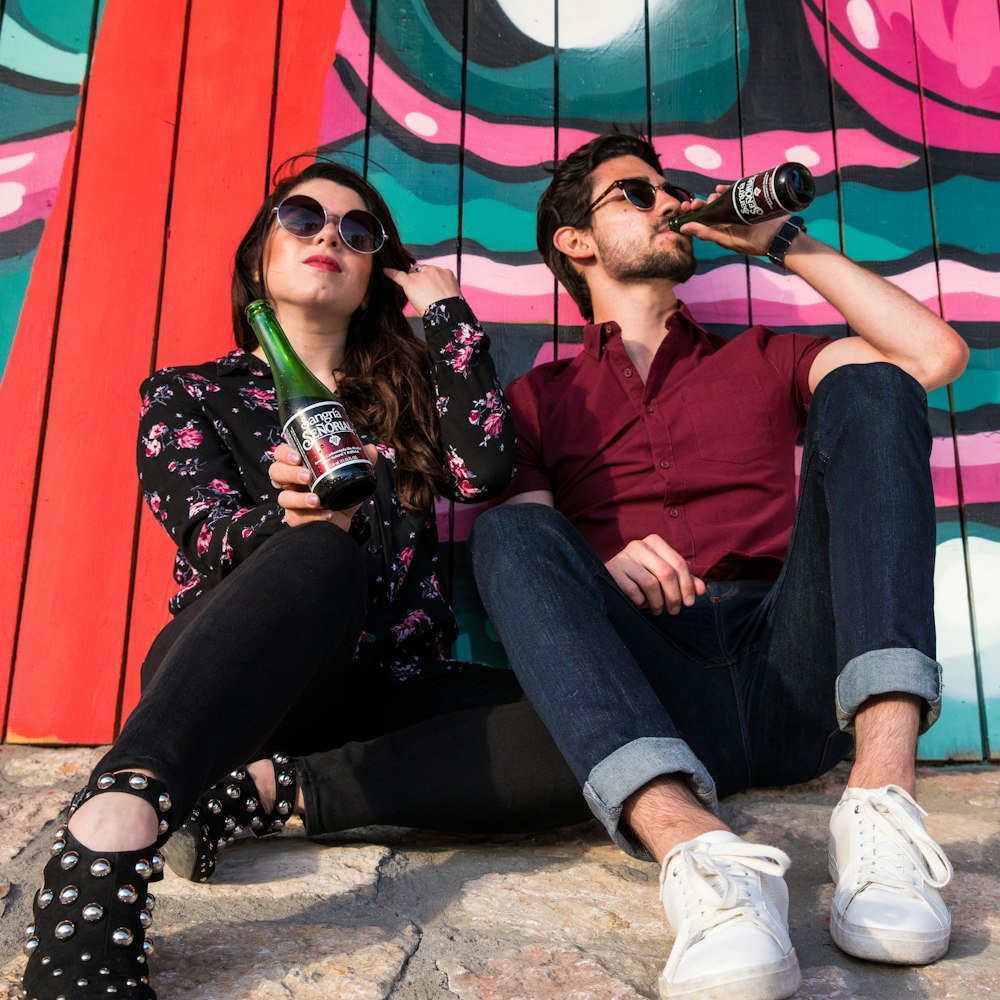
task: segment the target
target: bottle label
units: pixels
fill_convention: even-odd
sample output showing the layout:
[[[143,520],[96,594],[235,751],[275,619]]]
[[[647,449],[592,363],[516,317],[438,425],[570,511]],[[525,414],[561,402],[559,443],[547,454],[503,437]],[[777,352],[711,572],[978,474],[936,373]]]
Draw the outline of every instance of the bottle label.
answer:
[[[305,407],[295,412],[284,425],[283,429],[286,440],[302,457],[313,478],[313,487],[321,480],[335,475],[346,466],[358,464],[371,465],[366,452],[342,405],[333,401],[323,401]]]
[[[782,204],[775,184],[778,168],[771,169],[746,177],[734,184],[731,190],[733,208],[743,223],[748,224],[764,221],[779,215],[794,211],[799,207],[795,205],[787,206]]]

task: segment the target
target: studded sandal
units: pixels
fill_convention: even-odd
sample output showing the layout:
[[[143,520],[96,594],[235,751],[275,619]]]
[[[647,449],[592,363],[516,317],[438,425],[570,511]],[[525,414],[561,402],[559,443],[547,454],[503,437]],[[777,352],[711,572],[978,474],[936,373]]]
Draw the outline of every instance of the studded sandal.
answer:
[[[77,794],[70,807],[69,816],[93,796],[109,791],[133,793],[153,805],[159,818],[157,842],[141,850],[115,852],[95,851],[82,845],[64,823],[57,832],[33,906],[34,921],[27,927],[24,951],[30,957],[21,983],[25,1000],[90,1000],[112,996],[126,1000],[155,1000],[156,995],[150,985],[148,959],[155,947],[146,935],[156,898],[148,892],[147,883],[162,879],[163,860],[157,849],[169,834],[171,802],[162,783],[141,773],[126,771],[104,774]]]
[[[271,812],[264,812],[256,785],[245,768],[237,769],[202,795],[188,819],[171,837],[162,851],[165,861],[174,873],[190,881],[207,882],[215,870],[218,851],[248,830],[258,838],[281,832],[287,818],[293,814],[297,791],[295,770],[288,756],[277,753],[271,757],[275,782],[275,805]]]

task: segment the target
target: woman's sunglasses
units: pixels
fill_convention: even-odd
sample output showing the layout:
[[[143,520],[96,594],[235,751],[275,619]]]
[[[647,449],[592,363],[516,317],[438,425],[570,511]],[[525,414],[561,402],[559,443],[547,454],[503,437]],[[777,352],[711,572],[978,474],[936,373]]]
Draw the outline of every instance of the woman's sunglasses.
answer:
[[[655,203],[657,190],[662,190],[671,197],[680,202],[694,199],[695,195],[683,188],[669,183],[665,181],[657,185],[643,179],[631,178],[633,179],[616,180],[590,205],[588,211],[592,211],[609,194],[616,189],[620,189],[628,202],[635,207],[643,211],[648,211],[652,209]]]
[[[312,238],[324,229],[328,221],[336,220],[338,232],[343,243],[356,252],[367,254],[376,253],[385,244],[386,236],[383,226],[376,216],[365,210],[351,210],[339,217],[326,211],[319,201],[308,195],[291,195],[285,199],[274,209],[279,225],[292,236],[302,239]]]

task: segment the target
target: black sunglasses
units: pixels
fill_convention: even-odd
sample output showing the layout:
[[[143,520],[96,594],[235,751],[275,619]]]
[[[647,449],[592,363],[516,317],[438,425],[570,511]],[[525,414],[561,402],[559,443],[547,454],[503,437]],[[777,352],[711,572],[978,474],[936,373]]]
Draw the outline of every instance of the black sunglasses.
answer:
[[[329,220],[336,220],[338,233],[346,246],[359,253],[374,254],[385,244],[386,235],[382,224],[377,217],[365,210],[351,210],[339,217],[326,211],[319,201],[310,196],[300,194],[287,197],[274,209],[279,225],[291,235],[301,239],[312,238],[322,231]]]
[[[636,177],[613,182],[589,207],[588,211],[592,212],[597,205],[615,189],[620,189],[628,202],[635,207],[643,211],[650,211],[655,204],[656,192],[661,190],[679,202],[694,199],[694,194],[683,188],[669,183],[665,181],[657,185]]]

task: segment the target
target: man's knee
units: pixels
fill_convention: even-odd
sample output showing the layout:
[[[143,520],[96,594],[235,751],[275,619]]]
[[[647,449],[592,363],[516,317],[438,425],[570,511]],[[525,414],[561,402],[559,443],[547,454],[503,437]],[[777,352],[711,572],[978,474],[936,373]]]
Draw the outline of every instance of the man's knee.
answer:
[[[470,550],[476,563],[481,560],[486,561],[526,545],[532,547],[545,544],[545,540],[563,534],[566,526],[564,517],[548,505],[533,503],[499,505],[481,514],[474,523],[470,537]]]

